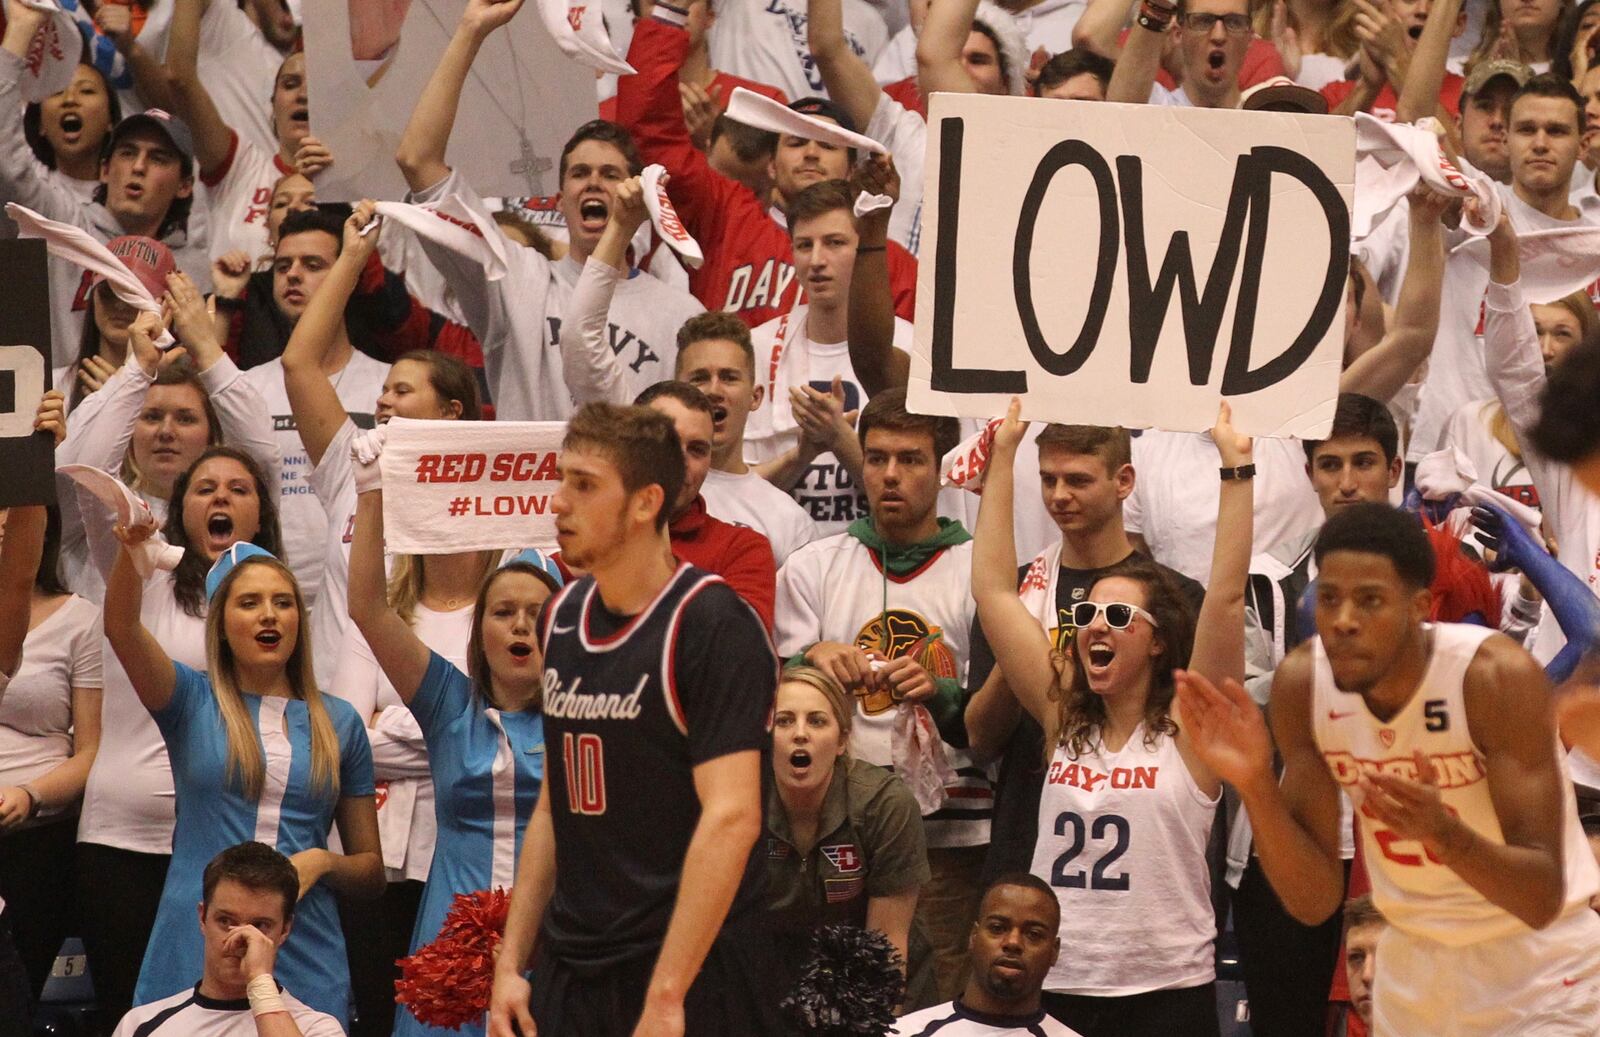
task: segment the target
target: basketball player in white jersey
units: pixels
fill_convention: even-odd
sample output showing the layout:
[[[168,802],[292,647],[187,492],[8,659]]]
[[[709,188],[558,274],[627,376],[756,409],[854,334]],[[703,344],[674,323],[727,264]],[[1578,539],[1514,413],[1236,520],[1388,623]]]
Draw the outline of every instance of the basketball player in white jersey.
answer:
[[[1217,688],[1196,674],[1179,674],[1179,705],[1197,753],[1239,792],[1254,823],[1260,861],[1288,912],[1304,923],[1316,924],[1339,908],[1344,890],[1337,835],[1341,784],[1356,803],[1375,904],[1392,925],[1380,941],[1372,1010],[1376,1037],[1593,1035],[1600,1027],[1600,919],[1587,907],[1600,878],[1583,836],[1553,725],[1548,685],[1539,664],[1509,639],[1484,627],[1427,623],[1434,555],[1416,519],[1376,502],[1345,508],[1326,523],[1315,548],[1317,637],[1294,649],[1275,674],[1270,736],[1259,711],[1234,681]],[[1281,785],[1271,769],[1274,740],[1285,765]]]

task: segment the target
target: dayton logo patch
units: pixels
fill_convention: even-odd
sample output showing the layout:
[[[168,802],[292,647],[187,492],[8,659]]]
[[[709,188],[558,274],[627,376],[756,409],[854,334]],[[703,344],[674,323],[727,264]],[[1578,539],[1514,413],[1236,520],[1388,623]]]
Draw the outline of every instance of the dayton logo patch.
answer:
[[[840,873],[845,875],[857,873],[861,870],[863,863],[858,850],[854,844],[835,844],[821,847],[821,851],[827,859]]]
[[[581,32],[583,17],[587,6],[576,6],[569,9],[567,17],[570,25],[574,32]]]

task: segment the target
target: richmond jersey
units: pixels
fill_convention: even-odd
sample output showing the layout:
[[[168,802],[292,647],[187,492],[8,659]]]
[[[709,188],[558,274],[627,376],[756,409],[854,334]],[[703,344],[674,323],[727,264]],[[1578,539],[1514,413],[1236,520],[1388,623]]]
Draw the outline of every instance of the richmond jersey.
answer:
[[[618,616],[605,607],[592,576],[570,583],[547,605],[543,618],[546,779],[550,791],[557,866],[555,888],[545,924],[555,954],[564,961],[598,969],[655,951],[666,934],[688,845],[700,813],[692,769],[700,763],[741,751],[767,749],[778,663],[761,619],[720,578],[682,563],[655,599],[636,616]],[[762,861],[753,847],[727,920],[761,909]]]
[[[1364,773],[1385,772],[1416,779],[1415,752],[1425,753],[1435,770],[1445,806],[1482,837],[1503,845],[1504,837],[1489,791],[1484,758],[1468,728],[1463,685],[1465,672],[1482,644],[1495,631],[1474,625],[1430,624],[1434,644],[1427,668],[1413,696],[1392,720],[1383,724],[1369,712],[1361,695],[1338,690],[1320,638],[1315,641],[1312,714],[1313,736],[1335,780],[1346,790],[1360,813],[1360,831],[1374,902],[1389,922],[1408,933],[1458,947],[1528,930],[1524,923],[1490,902],[1448,867],[1431,858],[1418,842],[1403,840],[1364,811],[1357,779]],[[1600,888],[1600,874],[1576,816],[1575,800],[1565,796],[1563,845],[1566,905],[1583,904]]]

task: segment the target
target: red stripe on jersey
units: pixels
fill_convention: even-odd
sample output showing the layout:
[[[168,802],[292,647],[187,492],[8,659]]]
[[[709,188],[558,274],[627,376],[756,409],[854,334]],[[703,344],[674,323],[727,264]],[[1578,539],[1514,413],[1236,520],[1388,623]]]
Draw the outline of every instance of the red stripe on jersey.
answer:
[[[590,634],[590,616],[594,598],[598,591],[598,582],[593,585],[585,602],[580,623],[581,642],[585,648],[610,649],[623,642],[653,611],[670,589],[674,587],[688,565],[680,562],[672,575],[643,610],[628,619],[618,631],[606,637],[595,637]]]
[[[914,569],[902,575],[897,575],[884,570],[881,559],[877,551],[869,548],[869,556],[875,566],[889,581],[901,584],[910,583],[933,565],[949,548],[941,547],[925,561]]]

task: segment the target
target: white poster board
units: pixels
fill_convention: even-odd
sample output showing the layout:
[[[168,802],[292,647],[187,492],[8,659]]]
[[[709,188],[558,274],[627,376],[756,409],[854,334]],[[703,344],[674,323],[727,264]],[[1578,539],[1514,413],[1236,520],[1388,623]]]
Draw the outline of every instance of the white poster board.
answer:
[[[911,409],[932,414],[987,418],[1004,412],[1011,395],[1020,395],[1028,419],[1197,432],[1215,424],[1219,396],[1230,398],[1235,426],[1247,434],[1321,438],[1332,424],[1341,367],[1354,157],[1353,123],[1337,117],[936,93],[931,99],[915,339],[909,388]]]
[[[329,147],[335,163],[316,178],[318,201],[352,201],[367,197],[398,201],[407,187],[393,158],[413,109],[457,25],[466,0],[321,0],[304,5],[308,90],[312,134]],[[485,41],[468,76],[447,151],[447,161],[484,197],[554,195],[560,149],[574,130],[597,115],[594,73],[565,57],[548,34],[531,3]]]

